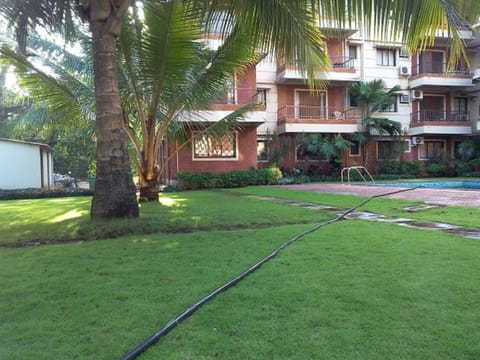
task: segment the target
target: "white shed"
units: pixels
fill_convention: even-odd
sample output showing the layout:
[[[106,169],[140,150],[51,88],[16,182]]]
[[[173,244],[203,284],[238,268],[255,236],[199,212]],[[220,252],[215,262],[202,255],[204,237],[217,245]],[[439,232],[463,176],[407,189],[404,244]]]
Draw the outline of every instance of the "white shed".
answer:
[[[52,149],[49,145],[38,143],[0,138],[0,189],[9,189],[42,188],[47,189],[54,184],[53,175],[53,162]]]

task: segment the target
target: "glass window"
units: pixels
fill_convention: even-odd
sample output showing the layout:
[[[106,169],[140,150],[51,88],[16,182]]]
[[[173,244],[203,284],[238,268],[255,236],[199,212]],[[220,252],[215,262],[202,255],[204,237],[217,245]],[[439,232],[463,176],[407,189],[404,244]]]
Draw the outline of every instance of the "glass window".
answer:
[[[444,142],[442,141],[425,141],[424,144],[419,145],[419,158],[422,159],[436,159],[441,158],[444,152]]]
[[[348,48],[349,54],[349,59],[358,59],[358,50],[357,46],[350,45]]]
[[[194,138],[194,159],[221,158],[236,158],[237,154],[236,143],[237,137],[235,133],[230,134],[219,137],[214,137],[203,133],[201,134],[196,134]]]
[[[358,107],[358,100],[356,96],[350,92],[349,92],[348,96],[349,100],[349,106],[352,107]]]
[[[350,150],[350,156],[359,156],[360,154],[360,143],[357,141],[353,141],[355,140],[351,141]]]
[[[268,149],[267,145],[267,141],[264,139],[258,139],[257,142],[257,160],[260,162],[267,162],[269,159]]]
[[[382,48],[377,48],[377,65],[382,66],[396,66],[395,51],[394,49]]]
[[[381,112],[398,112],[397,101],[396,97],[395,99],[395,102],[389,106],[381,109]]]

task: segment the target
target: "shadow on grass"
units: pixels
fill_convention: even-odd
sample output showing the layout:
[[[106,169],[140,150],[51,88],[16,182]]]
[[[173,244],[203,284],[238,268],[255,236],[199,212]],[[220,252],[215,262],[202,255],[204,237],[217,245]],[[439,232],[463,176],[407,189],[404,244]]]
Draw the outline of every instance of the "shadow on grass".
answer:
[[[234,196],[225,192],[203,191],[175,194],[161,194],[159,203],[140,203],[140,217],[136,219],[116,219],[105,221],[91,221],[89,214],[91,197],[52,199],[18,200],[0,202],[0,228],[4,229],[0,239],[0,246],[17,247],[115,238],[127,235],[143,235],[155,233],[186,233],[194,231],[229,230],[252,228],[261,228],[278,225],[310,223],[320,221],[330,215],[316,213],[306,209],[298,209],[282,204],[274,204],[256,199]]]

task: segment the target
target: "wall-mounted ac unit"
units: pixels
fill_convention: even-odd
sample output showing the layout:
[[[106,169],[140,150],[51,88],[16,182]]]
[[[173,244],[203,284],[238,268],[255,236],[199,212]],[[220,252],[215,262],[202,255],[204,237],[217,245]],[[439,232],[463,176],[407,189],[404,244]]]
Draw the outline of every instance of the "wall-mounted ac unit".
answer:
[[[412,146],[413,145],[419,145],[424,144],[424,138],[419,136],[413,136],[411,139]]]
[[[411,75],[411,71],[409,66],[400,66],[399,69],[399,75],[402,76],[407,76]]]
[[[480,68],[478,69],[476,69],[474,70],[472,76],[473,74],[473,80],[480,80]]]
[[[412,100],[416,100],[423,99],[423,92],[419,90],[412,90],[410,94],[410,99]]]

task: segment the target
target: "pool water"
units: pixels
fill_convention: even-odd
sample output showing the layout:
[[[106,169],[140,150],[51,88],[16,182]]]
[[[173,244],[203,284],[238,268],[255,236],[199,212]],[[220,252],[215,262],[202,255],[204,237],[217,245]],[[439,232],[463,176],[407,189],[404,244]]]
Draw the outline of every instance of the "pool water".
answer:
[[[411,188],[416,187],[420,187],[442,189],[480,189],[480,181],[472,180],[462,180],[458,181],[438,181],[416,182],[402,182],[380,183],[375,184],[381,186],[402,187]]]

